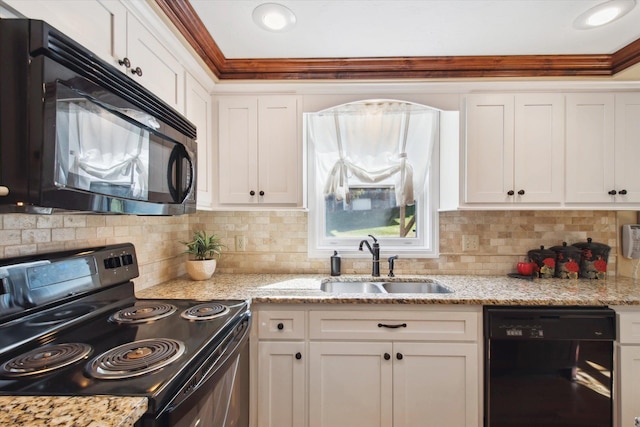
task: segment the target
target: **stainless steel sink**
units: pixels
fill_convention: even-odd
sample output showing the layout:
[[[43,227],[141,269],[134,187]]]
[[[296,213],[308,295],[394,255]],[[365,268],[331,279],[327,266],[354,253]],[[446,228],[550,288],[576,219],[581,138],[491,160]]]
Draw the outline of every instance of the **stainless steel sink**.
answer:
[[[386,293],[377,283],[365,282],[340,282],[334,281],[332,282],[321,283],[321,290],[325,292],[336,293]]]
[[[389,293],[394,294],[398,293],[415,294],[436,294],[451,293],[452,291],[439,283],[431,281],[419,282],[376,282],[360,281],[354,282],[328,281],[321,284],[321,290],[330,293]]]
[[[437,294],[446,293],[451,293],[452,291],[444,286],[436,282],[388,282],[382,283],[382,287],[385,289],[387,293],[439,293]]]

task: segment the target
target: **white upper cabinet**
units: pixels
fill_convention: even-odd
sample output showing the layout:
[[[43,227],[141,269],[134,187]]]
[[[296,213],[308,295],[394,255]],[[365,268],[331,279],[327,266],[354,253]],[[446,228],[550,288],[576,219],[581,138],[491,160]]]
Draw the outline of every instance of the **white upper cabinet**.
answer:
[[[467,204],[492,206],[539,204],[561,204],[563,195],[564,128],[563,123],[564,100],[561,94],[487,94],[468,96],[466,101],[466,124],[464,185],[466,190],[463,203]]]
[[[191,74],[187,73],[185,87],[185,115],[197,128],[197,208],[203,210],[209,210],[212,208],[213,195],[212,189],[213,181],[212,175],[214,170],[211,150],[212,126],[212,97],[207,91]]]
[[[567,184],[566,202],[599,206],[632,206],[640,203],[640,169],[638,163],[640,153],[640,93],[582,93],[567,95],[567,160],[566,164]]]
[[[178,111],[184,113],[184,69],[178,59],[136,18],[129,12],[127,18],[127,49],[126,56],[130,65],[127,70],[128,74]]]
[[[296,96],[279,95],[263,96],[219,96],[218,134],[219,202],[224,205],[253,205],[257,204],[295,207],[302,205],[301,148],[299,127],[298,100]]]
[[[172,51],[128,10],[124,3],[117,0],[57,0],[53,1],[31,0],[9,0],[4,2],[26,17],[43,20],[88,49],[107,62],[117,67],[147,88],[181,113],[184,112],[184,68]]]

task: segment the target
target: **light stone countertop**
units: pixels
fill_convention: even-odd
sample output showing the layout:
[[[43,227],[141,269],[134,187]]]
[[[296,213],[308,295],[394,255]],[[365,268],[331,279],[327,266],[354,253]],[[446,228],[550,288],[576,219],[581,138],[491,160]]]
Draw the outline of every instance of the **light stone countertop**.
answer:
[[[137,292],[138,298],[187,299],[205,300],[216,299],[251,299],[253,303],[330,304],[352,303],[373,304],[466,304],[489,305],[597,305],[640,305],[640,281],[624,278],[609,278],[605,280],[571,279],[546,279],[526,280],[504,276],[427,275],[423,276],[399,276],[395,278],[347,275],[332,277],[325,275],[265,274],[216,274],[208,281],[193,281],[186,277],[169,281]],[[351,281],[412,281],[431,279],[454,291],[447,294],[375,294],[327,293],[320,290],[322,280]]]
[[[59,396],[55,397],[43,396],[23,396],[19,397],[7,396],[0,396],[0,426],[57,427],[131,427],[147,411],[147,398],[141,397],[92,396],[78,397]]]
[[[324,275],[272,274],[226,274],[217,273],[208,281],[193,281],[186,277],[168,281],[136,292],[137,298],[211,300],[216,299],[251,299],[253,303],[304,304],[461,304],[488,305],[640,305],[640,281],[623,278],[610,278],[606,280],[577,280],[545,279],[527,280],[497,276],[458,276],[448,275],[400,276],[395,278],[348,275],[333,277]],[[131,426],[146,412],[147,400],[142,397],[120,397],[106,396],[84,397],[22,397],[0,396],[0,425],[48,426],[73,427],[79,426],[98,427],[120,427]],[[323,280],[348,281],[413,281],[426,279],[435,281],[453,290],[448,294],[335,294],[322,292],[319,287]]]

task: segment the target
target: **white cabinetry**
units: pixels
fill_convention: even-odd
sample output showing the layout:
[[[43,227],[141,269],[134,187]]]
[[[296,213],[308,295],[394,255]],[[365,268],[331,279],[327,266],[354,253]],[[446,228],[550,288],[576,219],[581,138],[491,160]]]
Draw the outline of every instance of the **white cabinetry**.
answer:
[[[39,0],[6,0],[7,4],[26,17],[44,20],[93,52],[104,60],[119,68],[180,112],[184,112],[184,68],[173,52],[126,7],[127,3],[114,0],[96,0],[88,1],[66,0],[47,1]],[[142,13],[153,13],[150,8]],[[132,73],[139,69],[141,75]],[[132,7],[136,3],[128,3]],[[126,61],[130,67],[124,66]]]
[[[212,100],[211,96],[206,89],[189,73],[187,72],[185,86],[185,116],[197,127],[197,208],[207,210],[212,209],[212,189],[213,183],[212,172],[215,168],[212,168],[213,160],[211,151],[212,127]]]
[[[567,188],[566,199],[567,203],[620,205],[640,203],[640,169],[637,164],[640,157],[640,146],[637,142],[640,137],[640,93],[581,93],[567,95]]]
[[[620,427],[633,426],[635,417],[640,416],[640,310],[628,307],[616,307],[618,331],[618,340],[616,344],[616,362],[614,370],[615,374],[614,384],[616,384],[614,396],[614,425]]]
[[[218,160],[219,174],[219,202],[223,205],[242,205],[261,204],[270,205],[301,206],[302,202],[301,154],[302,150],[299,128],[298,100],[297,96],[282,95],[266,95],[262,96],[219,96],[219,140]]]
[[[480,376],[479,340],[480,307],[469,307],[459,310],[432,310],[428,308],[398,311],[359,310],[311,311],[309,315],[310,352],[309,373],[309,427],[329,427],[390,426],[397,427],[424,426],[471,427],[480,425]]]
[[[495,94],[469,95],[466,100],[465,168],[464,174],[465,192],[464,203],[476,205],[548,204],[560,206],[563,195],[564,129],[563,123],[564,101],[562,94]]]
[[[304,427],[306,423],[306,363],[308,356],[305,350],[305,321],[306,313],[302,311],[288,311],[266,310],[257,312],[258,337],[257,384],[257,395],[256,422],[252,424],[261,427]]]

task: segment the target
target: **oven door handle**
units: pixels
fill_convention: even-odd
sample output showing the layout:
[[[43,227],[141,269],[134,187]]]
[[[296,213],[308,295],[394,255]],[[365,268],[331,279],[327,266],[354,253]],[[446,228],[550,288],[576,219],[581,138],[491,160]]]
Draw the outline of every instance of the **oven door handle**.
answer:
[[[240,349],[248,342],[248,338],[251,322],[251,315],[248,311],[246,315],[225,340],[223,343],[218,346],[201,366],[189,379],[176,394],[173,399],[162,412],[173,412],[180,404],[199,391],[201,387],[219,372],[223,372],[226,367],[227,363],[232,361],[232,358],[240,354]]]

